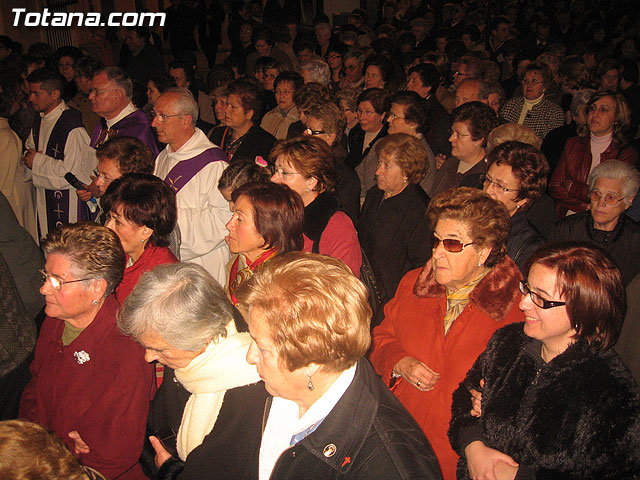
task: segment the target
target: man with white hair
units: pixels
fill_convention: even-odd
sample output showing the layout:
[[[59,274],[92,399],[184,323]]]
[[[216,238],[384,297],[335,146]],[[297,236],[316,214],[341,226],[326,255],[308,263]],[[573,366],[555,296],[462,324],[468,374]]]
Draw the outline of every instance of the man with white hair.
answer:
[[[176,193],[178,212],[178,224],[181,235],[180,255],[182,260],[202,265],[222,285],[226,284],[225,266],[229,259],[229,251],[225,241],[227,230],[225,226],[231,217],[228,204],[218,189],[218,182],[222,173],[227,165],[228,157],[221,149],[207,139],[206,135],[195,126],[198,116],[198,106],[191,93],[186,88],[172,88],[157,99],[152,112],[154,118],[152,125],[156,130],[159,141],[168,145],[156,158],[155,175],[164,180]]]

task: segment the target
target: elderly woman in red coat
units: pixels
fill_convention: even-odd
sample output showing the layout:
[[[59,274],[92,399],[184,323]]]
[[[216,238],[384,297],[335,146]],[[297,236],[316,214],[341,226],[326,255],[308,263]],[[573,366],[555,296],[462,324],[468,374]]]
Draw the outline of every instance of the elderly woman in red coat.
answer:
[[[506,254],[505,244],[510,228],[509,216],[504,206],[484,193],[473,188],[459,188],[446,191],[431,200],[427,214],[433,234],[433,255],[424,268],[409,271],[400,282],[395,297],[385,306],[385,319],[373,332],[373,349],[370,357],[374,367],[421,426],[436,453],[445,479],[455,479],[457,456],[448,443],[447,433],[451,412],[452,394],[491,336],[497,329],[515,321],[523,320],[523,316],[517,305],[519,298],[518,283],[522,278],[518,268]]]
[[[568,140],[560,160],[552,175],[549,187],[550,195],[557,201],[556,212],[559,218],[564,217],[568,212],[573,213],[584,211],[589,205],[589,188],[587,182],[590,173],[597,165],[608,160],[616,159],[635,167],[639,154],[632,146],[626,143],[626,134],[630,124],[630,110],[626,100],[622,94],[604,90],[594,93],[586,107],[588,114],[587,122],[588,128],[585,134]]]
[[[81,223],[63,226],[49,233],[41,245],[46,257],[41,292],[44,296],[46,317],[36,344],[35,357],[30,367],[32,379],[22,394],[19,417],[44,425],[63,441],[78,457],[81,463],[96,469],[110,479],[145,479],[138,462],[143,444],[150,398],[154,390],[152,367],[146,364],[142,347],[120,333],[116,324],[116,312],[120,306],[113,293],[122,276],[125,264],[125,255],[119,239],[111,230],[93,223]]]

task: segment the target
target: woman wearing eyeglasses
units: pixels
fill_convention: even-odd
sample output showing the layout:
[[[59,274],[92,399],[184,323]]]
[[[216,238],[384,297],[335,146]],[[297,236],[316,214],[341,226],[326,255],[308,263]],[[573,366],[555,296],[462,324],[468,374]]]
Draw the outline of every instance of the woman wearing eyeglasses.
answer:
[[[618,160],[608,160],[594,168],[589,177],[589,210],[568,216],[553,225],[550,236],[550,241],[584,241],[602,248],[610,254],[621,272],[626,287],[640,270],[640,262],[636,259],[640,248],[640,227],[623,213],[631,206],[640,186],[640,173],[634,168]]]
[[[276,144],[271,153],[270,160],[275,166],[271,181],[287,185],[300,196],[304,205],[304,226],[303,231],[304,251],[328,255],[343,261],[355,275],[359,277],[362,260],[361,250],[356,231],[352,221],[347,214],[340,210],[339,202],[335,194],[336,174],[334,159],[329,145],[322,139],[312,135],[291,138]]]
[[[385,319],[373,332],[373,347],[370,359],[376,370],[421,426],[437,455],[445,480],[454,480],[457,456],[449,444],[447,433],[451,412],[451,395],[495,331],[501,327],[524,318],[517,306],[519,298],[518,283],[522,277],[518,268],[506,254],[505,244],[510,228],[509,216],[504,206],[479,190],[471,188],[450,189],[432,199],[427,210],[428,221],[433,232],[432,257],[423,268],[409,271],[401,280],[394,296],[384,308]]]
[[[524,273],[527,260],[536,249],[543,245],[544,241],[535,228],[529,222],[526,212],[532,204],[538,200],[546,190],[548,170],[548,164],[543,154],[533,146],[524,143],[513,141],[509,141],[496,146],[488,156],[488,172],[481,176],[484,191],[490,196],[505,206],[511,218],[511,228],[506,242],[507,254]]]
[[[388,92],[380,88],[371,88],[362,92],[357,99],[357,117],[359,123],[349,131],[348,140],[348,154],[344,164],[355,169],[362,161],[366,157],[377,140],[387,135],[387,127],[384,122],[385,117],[391,106],[390,95]]]
[[[630,373],[613,349],[621,328],[626,304],[621,275],[612,260],[602,250],[575,244],[561,244],[540,249],[532,258],[526,282],[521,282],[519,305],[525,316],[525,322],[511,325],[497,331],[453,395],[453,413],[449,435],[452,445],[461,456],[457,471],[459,479],[524,479],[528,478],[631,479],[640,476],[640,396]],[[473,408],[469,389],[482,390],[481,408]]]
[[[32,379],[21,397],[19,416],[44,426],[57,435],[79,459],[82,464],[96,469],[109,478],[140,479],[143,475],[138,463],[143,444],[149,403],[154,386],[153,367],[144,361],[144,350],[132,340],[122,335],[116,325],[116,312],[120,306],[113,293],[123,274],[125,266],[125,255],[119,238],[113,231],[93,223],[80,223],[63,226],[49,233],[41,245],[46,257],[41,292],[44,296],[46,317],[36,344],[35,357],[31,365]]]
[[[545,93],[552,81],[551,71],[546,64],[531,63],[526,68],[522,80],[523,96],[511,98],[500,111],[500,116],[508,122],[521,124],[533,129],[543,141],[548,132],[564,124],[564,112],[559,106],[545,98]]]
[[[486,148],[488,135],[499,123],[498,117],[490,107],[480,102],[475,101],[465,103],[456,108],[452,113],[452,125],[449,138],[452,156],[446,159],[436,174],[432,190],[433,196],[443,192],[448,189],[463,186],[470,186],[480,188],[479,175],[486,172],[487,165],[486,158]]]
[[[616,159],[633,166],[637,165],[638,153],[627,141],[627,134],[630,124],[630,110],[627,102],[622,94],[608,91],[598,91],[592,95],[587,105],[587,128],[583,135],[571,138],[567,142],[559,162],[551,177],[549,188],[550,195],[556,200],[556,212],[559,219],[569,213],[585,211],[589,205],[589,189],[587,182],[590,172],[599,164],[611,159]]]

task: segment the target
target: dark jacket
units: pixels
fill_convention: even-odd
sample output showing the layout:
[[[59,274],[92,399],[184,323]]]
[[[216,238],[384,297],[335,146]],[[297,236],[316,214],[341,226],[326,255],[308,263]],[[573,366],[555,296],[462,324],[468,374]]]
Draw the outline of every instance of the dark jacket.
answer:
[[[438,463],[428,441],[415,421],[379,378],[367,360],[362,359],[358,363],[354,379],[334,408],[313,433],[283,452],[276,462],[270,480],[327,480],[340,478],[345,480],[378,478],[387,480],[402,479],[442,479]],[[329,455],[331,444],[335,447],[335,454]]]
[[[277,139],[260,127],[254,125],[248,130],[237,149],[233,155],[232,162],[238,162],[242,161],[249,162],[255,162],[257,156],[261,156],[265,161],[269,162],[269,155]],[[230,143],[231,129],[225,126],[221,126],[213,129],[208,138],[227,153]]]
[[[387,300],[392,298],[402,277],[410,270],[423,266],[431,255],[430,240],[431,233],[426,220],[426,210],[430,199],[419,185],[409,184],[402,192],[385,200],[384,192],[374,185],[368,192],[357,225],[360,242],[371,264],[377,279],[382,285]]]
[[[468,170],[465,174],[458,173],[459,160],[455,157],[448,157],[438,171],[437,170],[433,191],[433,196],[443,192],[451,188],[456,188],[462,186],[467,186],[481,189],[482,186],[479,180],[480,175],[487,172],[487,161],[486,157]]]
[[[367,155],[375,143],[380,139],[384,137],[389,133],[387,131],[388,125],[385,123],[377,135],[371,142],[367,148],[363,151],[364,142],[366,133],[361,129],[359,122],[349,131],[348,138],[348,152],[347,157],[345,160],[345,164],[354,170]]]
[[[628,370],[613,350],[596,352],[582,338],[547,364],[540,357],[541,342],[530,338],[523,331],[523,323],[518,323],[503,328],[496,332],[453,396],[451,427],[449,433],[451,444],[461,456],[457,472],[459,480],[470,478],[463,449],[472,441],[481,440],[489,447],[509,455],[520,465],[516,479],[631,479],[640,476],[640,397]],[[472,417],[469,387],[478,389],[480,379],[484,379],[481,417]]]
[[[511,229],[506,243],[507,253],[524,275],[525,273],[524,268],[527,261],[535,250],[544,244],[544,241],[535,228],[529,222],[526,212],[517,211],[511,218]]]
[[[176,380],[173,369],[165,367],[164,380],[151,404],[147,425],[148,435],[154,435],[163,440],[163,444],[174,457],[165,462],[158,471],[154,463],[155,452],[147,438],[142,454],[141,461],[145,473],[151,478],[159,480],[177,479],[181,480],[216,479],[249,480],[252,474],[252,460],[258,458],[259,447],[262,428],[263,406],[268,395],[262,382],[228,390],[225,395],[218,417],[212,430],[204,439],[202,444],[190,452],[185,463],[179,460],[176,449],[176,437],[181,421],[185,405],[191,394]]]
[[[564,150],[557,166],[552,174],[549,186],[549,193],[557,202],[556,209],[558,218],[562,218],[569,209],[575,212],[585,211],[589,205],[588,194],[588,187],[587,183],[593,160],[590,148],[590,137],[574,137],[567,140]],[[638,152],[628,144],[620,145],[613,141],[600,156],[600,163],[612,159],[616,159],[635,167],[638,159]]]
[[[591,211],[585,211],[564,218],[556,223],[552,229],[549,241],[584,241],[600,247],[607,251],[611,256],[620,270],[625,287],[640,271],[640,263],[637,258],[640,251],[640,226],[622,214],[613,230],[609,232],[595,229]]]

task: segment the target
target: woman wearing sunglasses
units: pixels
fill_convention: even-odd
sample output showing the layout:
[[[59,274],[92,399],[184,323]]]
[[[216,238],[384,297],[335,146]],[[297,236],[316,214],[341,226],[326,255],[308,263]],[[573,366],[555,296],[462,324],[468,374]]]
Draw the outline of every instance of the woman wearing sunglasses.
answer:
[[[559,244],[539,250],[533,255],[526,283],[521,281],[519,305],[526,317],[525,323],[512,324],[496,332],[453,396],[453,416],[449,433],[452,445],[461,456],[457,471],[459,479],[478,478],[514,479],[527,478],[631,479],[640,476],[640,397],[630,373],[613,349],[621,328],[626,304],[621,275],[612,260],[602,250],[577,244]],[[481,409],[473,409],[469,389],[482,390]]]
[[[427,436],[438,458],[445,480],[455,479],[457,456],[449,444],[447,433],[451,412],[451,395],[495,331],[501,327],[524,318],[517,306],[519,298],[518,283],[522,277],[518,268],[506,254],[505,244],[510,228],[509,216],[504,206],[481,191],[470,188],[450,189],[432,199],[427,210],[428,221],[433,232],[432,257],[423,268],[409,271],[400,282],[394,298],[386,304],[384,321],[374,329],[371,360],[376,370],[417,421]]]

